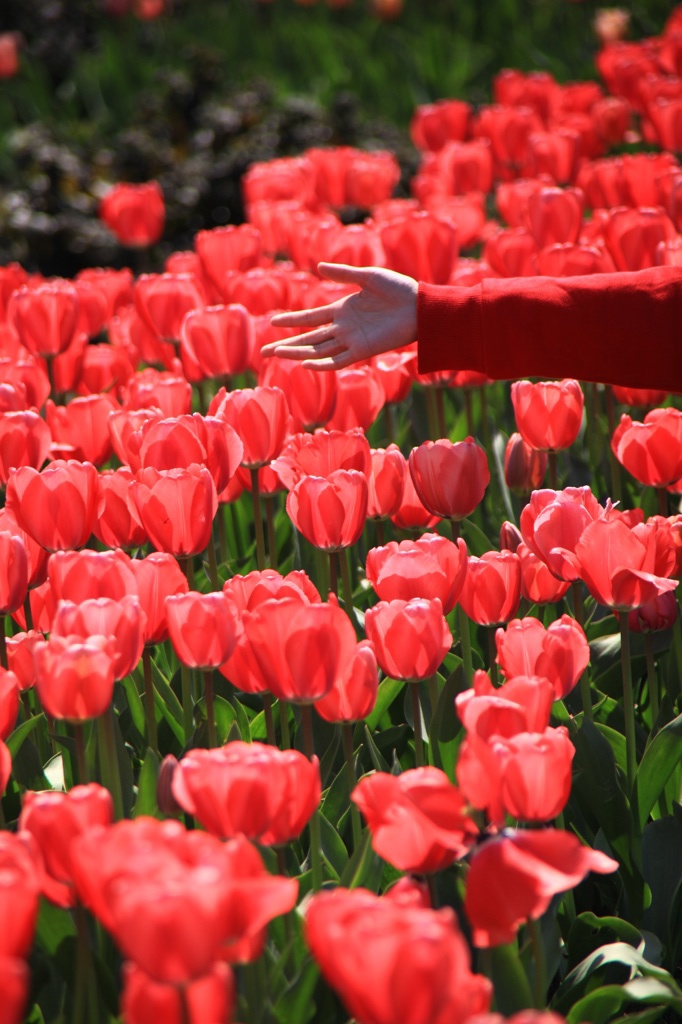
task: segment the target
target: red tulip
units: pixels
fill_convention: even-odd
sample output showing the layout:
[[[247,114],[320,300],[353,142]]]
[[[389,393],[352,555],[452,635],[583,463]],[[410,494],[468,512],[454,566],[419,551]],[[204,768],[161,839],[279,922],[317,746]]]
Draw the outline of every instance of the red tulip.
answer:
[[[682,477],[682,411],[672,408],[654,409],[646,415],[643,423],[633,422],[630,416],[624,414],[611,440],[611,448],[619,462],[641,483],[655,487],[665,487]]]
[[[386,449],[371,449],[371,471],[368,483],[368,518],[388,518],[397,512],[401,503],[407,470],[407,462],[396,444],[389,444]]]
[[[644,207],[610,209],[609,216],[603,225],[604,239],[617,270],[642,270],[656,265],[655,253],[657,245],[662,241],[673,240],[677,234],[675,227],[665,211],[661,207],[650,208]]]
[[[486,978],[471,973],[469,952],[451,907],[436,911],[412,904],[402,904],[386,897],[379,897],[363,889],[346,890],[338,888],[315,895],[307,907],[305,926],[306,941],[326,980],[342,999],[347,1013],[361,1024],[395,1024],[397,1020],[418,1024],[463,1024],[474,1014],[489,1009],[492,985]]]
[[[171,596],[166,599],[166,615],[171,642],[179,660],[189,667],[205,669],[216,668],[228,660],[232,653],[241,630],[234,605],[223,592],[201,594],[194,591]]]
[[[280,388],[285,394],[290,412],[302,430],[311,430],[327,423],[334,409],[337,391],[337,379],[335,374],[321,373],[304,367],[292,360],[272,358],[265,362],[260,382],[263,386]]]
[[[185,378],[173,372],[161,372],[150,367],[133,375],[128,383],[125,392],[125,408],[131,411],[152,408],[160,410],[163,416],[169,417],[182,415],[191,412],[192,396],[192,386]]]
[[[163,642],[168,636],[168,628],[165,603],[168,596],[187,593],[188,589],[187,578],[180,568],[177,561],[170,553],[156,552],[144,558],[131,561],[131,567],[136,583],[136,591],[145,616],[144,644],[149,645]]]
[[[369,641],[359,641],[345,671],[335,680],[332,688],[327,695],[315,702],[315,710],[325,721],[349,723],[363,720],[371,713],[375,706],[378,692],[378,669],[373,647]]]
[[[453,224],[426,212],[416,212],[384,224],[380,226],[381,239],[389,268],[432,284],[446,284],[458,257],[457,229]]]
[[[575,182],[584,148],[582,134],[575,128],[575,119],[572,125],[567,118],[563,124],[554,124],[551,131],[534,131],[528,137],[527,144],[528,148],[526,162],[522,172],[529,177],[547,176],[559,184]]]
[[[48,715],[61,720],[79,722],[102,715],[111,704],[114,688],[114,652],[111,638],[102,636],[91,636],[84,641],[81,636],[69,637],[54,636],[48,641],[36,644],[34,651],[37,690],[41,704]]]
[[[416,147],[423,150],[438,151],[450,140],[461,140],[466,138],[468,123],[471,113],[470,105],[460,100],[442,100],[434,103],[418,106],[415,110],[410,125],[410,134]]]
[[[548,458],[546,452],[537,450],[527,443],[519,433],[515,433],[510,436],[505,450],[504,463],[505,480],[510,490],[519,496],[525,496],[541,486],[545,476]]]
[[[455,606],[463,585],[467,567],[467,550],[465,542],[460,538],[456,544],[441,535],[425,533],[417,541],[390,542],[384,546],[372,549],[368,552],[366,564],[366,576],[380,599],[387,602],[396,599],[408,600],[415,597],[437,597],[441,602],[444,614],[448,614]]]
[[[46,420],[54,444],[64,446],[72,452],[72,457],[83,462],[90,462],[97,466],[102,466],[111,456],[112,450],[109,420],[110,413],[118,408],[118,402],[109,394],[100,394],[77,398],[65,405],[57,406],[49,399],[46,408]]]
[[[582,219],[584,197],[580,189],[539,188],[529,195],[527,203],[527,225],[537,245],[541,248],[560,243],[576,243],[579,237]]]
[[[43,547],[50,551],[79,548],[85,544],[91,535],[96,511],[97,491],[97,469],[90,463],[56,460],[39,473],[31,467],[22,467],[11,472],[7,487],[7,506],[25,531]]]
[[[188,468],[194,463],[207,466],[219,493],[224,489],[236,472],[244,453],[243,443],[233,428],[221,418],[196,414],[159,420],[149,420],[141,426],[138,456],[141,468],[152,467],[161,471],[179,468]]]
[[[578,381],[564,380],[559,382],[541,382],[533,385],[529,380],[512,383],[511,395],[517,427],[527,445],[540,450],[558,450],[569,447],[575,440],[582,424],[584,397]]]
[[[279,455],[285,440],[288,427],[289,411],[284,393],[278,387],[258,387],[227,393],[222,388],[209,405],[209,414],[223,420],[236,431],[244,445],[242,464],[252,469],[270,462]]]
[[[3,1017],[5,1024],[18,1024],[24,1020],[27,1000],[30,986],[30,973],[29,968],[24,959],[2,955],[0,959],[0,984],[3,994]],[[0,39],[0,77],[2,77],[3,46]]]
[[[23,287],[14,292],[8,304],[8,318],[14,327],[23,346],[34,356],[52,357],[64,352],[72,342],[76,332],[78,312],[78,294],[72,283],[66,280],[56,279],[34,287]]]
[[[182,322],[180,338],[180,350],[184,362],[196,367],[201,379],[240,374],[247,368],[249,354],[253,346],[253,326],[252,317],[242,305],[234,303],[226,306],[213,306],[189,311]]]
[[[542,129],[542,122],[535,111],[527,107],[514,108],[501,105],[493,105],[482,108],[478,116],[475,127],[475,135],[490,138],[498,172],[505,180],[515,176],[527,159],[528,147],[528,138],[531,133]]]
[[[38,864],[25,843],[13,833],[3,830],[0,834],[0,916],[4,924],[0,936],[0,959],[19,957],[27,957],[32,946],[39,904],[40,885]]]
[[[52,791],[28,792],[24,794],[18,825],[20,833],[29,833],[36,841],[44,863],[45,896],[60,907],[71,907],[75,905],[76,899],[73,883],[71,860],[71,847],[92,827],[109,825],[113,819],[113,805],[111,796],[108,790],[98,784],[76,785],[67,792]]]
[[[278,699],[304,703],[310,703],[326,695],[345,671],[354,654],[357,641],[349,617],[334,603],[311,604],[302,595],[298,597],[283,597],[268,600],[244,612],[242,616],[244,635],[239,647],[241,672],[239,677],[232,673],[233,660],[224,665],[224,672],[231,681],[250,692],[257,692],[267,689]]]
[[[107,637],[110,641],[109,651],[113,658],[113,674],[116,681],[123,679],[135,669],[141,659],[144,642],[145,617],[136,595],[128,594],[121,599],[99,598],[84,600],[77,604],[63,600],[58,603],[52,626],[52,637],[79,638],[84,642],[93,636]]]
[[[181,759],[173,774],[172,794],[182,809],[193,816],[209,833],[223,839],[234,837],[240,833],[264,846],[285,844],[300,835],[319,803],[321,794],[319,765],[316,758],[311,761],[296,749],[282,751],[264,744],[233,741],[221,748],[212,750],[192,749]]]
[[[613,385],[612,389],[614,396],[618,402],[628,405],[645,407],[650,406],[659,406],[664,402],[667,396],[667,392],[660,390],[631,388]]]
[[[101,219],[123,245],[134,247],[144,247],[157,243],[163,234],[165,218],[165,207],[162,190],[156,180],[138,185],[120,183],[116,185],[105,195],[100,204],[99,215]]]
[[[531,276],[537,273],[535,266],[535,257],[537,253],[537,246],[532,236],[523,228],[514,228],[499,231],[487,238],[485,244],[483,252],[483,258],[495,274],[503,277],[524,276]]]
[[[234,980],[229,966],[221,961],[213,964],[208,973],[182,986],[182,994],[176,985],[157,982],[134,964],[129,962],[123,965],[123,986],[120,1003],[122,1015],[127,1024],[148,1024],[153,1021],[162,1021],[166,1024],[201,1024],[208,1021],[217,1024],[232,1020],[232,1009],[234,1001]]]
[[[462,442],[453,443],[445,439],[425,442],[411,451],[409,459],[410,472],[417,493],[426,508],[436,515],[458,521],[469,516],[481,502],[490,479],[485,452],[470,437]]]
[[[456,697],[455,702],[457,713],[469,735],[474,735],[485,741],[494,736],[511,737],[523,732],[542,732],[548,727],[555,694],[551,683],[547,678],[536,676],[516,676],[501,687],[494,687],[487,673],[478,670],[474,673],[473,686]]]
[[[329,477],[332,472],[339,469],[360,471],[369,478],[371,470],[371,452],[368,440],[360,430],[347,432],[318,430],[313,434],[297,434],[289,439],[273,466],[289,490],[305,475]]]
[[[0,740],[6,740],[10,735],[15,727],[19,711],[20,697],[20,683],[14,672],[0,667]]]
[[[47,458],[51,440],[50,429],[36,410],[4,411],[0,416],[0,483],[7,484],[11,469],[28,465],[39,472]]]
[[[478,828],[466,812],[466,803],[459,791],[441,770],[430,766],[406,771],[398,776],[379,772],[365,777],[353,791],[351,798],[361,811],[369,827],[374,852],[398,869],[422,874],[439,871],[465,856],[478,834]]]
[[[119,548],[126,550],[142,546],[147,540],[146,532],[133,516],[131,510],[130,488],[134,478],[132,471],[125,465],[115,470],[105,470],[99,474],[98,484],[97,512],[93,525],[93,533],[105,547]]]
[[[535,675],[547,677],[552,683],[557,699],[563,699],[575,686],[590,660],[590,651],[583,629],[575,620],[565,614],[546,629],[539,620],[532,617],[512,620],[505,629],[498,629],[496,633],[497,656],[496,660],[505,676],[510,679],[518,675]]]
[[[576,546],[583,532],[592,521],[603,517],[604,511],[588,487],[569,488],[559,492],[547,489],[534,492],[531,496],[529,504],[523,509],[520,518],[521,533],[529,549],[544,562],[556,578],[565,581],[573,581],[581,577],[581,569],[575,552]]]
[[[554,895],[573,888],[591,871],[608,874],[618,868],[617,862],[604,854],[585,847],[574,834],[552,829],[541,831],[508,831],[478,847],[471,861],[467,882],[465,909],[473,930],[473,942],[476,947],[486,948],[514,941],[519,926],[529,919],[535,920],[543,914]]]
[[[575,548],[575,553],[580,565],[581,575],[592,595],[599,603],[623,611],[628,611],[647,603],[665,592],[676,588],[678,581],[665,578],[657,574],[655,531],[648,531],[643,535],[639,535],[619,519],[601,519],[593,522],[585,529]]]
[[[335,374],[337,389],[334,410],[328,421],[328,429],[345,431],[357,428],[366,431],[371,427],[385,404],[385,394],[380,375],[371,365],[366,365],[341,369]]]
[[[366,521],[368,488],[366,475],[356,470],[336,470],[327,477],[304,476],[289,493],[286,503],[287,512],[297,530],[314,546],[327,551],[339,551],[359,541]]]
[[[426,508],[416,490],[411,472],[406,472],[405,477],[402,498],[398,510],[390,516],[391,522],[400,529],[413,530],[431,530],[441,521],[441,517],[434,514]]]
[[[7,638],[6,642],[9,671],[16,676],[21,690],[30,689],[35,683],[35,672],[33,652],[36,643],[45,640],[44,635],[37,631],[33,630],[28,632],[19,632]]]
[[[491,625],[507,621],[515,616],[520,600],[520,562],[518,556],[510,551],[488,551],[479,558],[469,555],[466,575],[460,597],[460,605],[469,618],[480,625]]]
[[[415,681],[426,679],[435,674],[452,644],[452,637],[443,613],[442,606],[438,599],[414,598],[408,601],[398,599],[380,602],[366,611],[365,626],[368,639],[373,643],[378,663],[386,675],[396,679]]]
[[[144,274],[137,278],[134,288],[135,306],[140,317],[157,338],[179,344],[184,317],[192,310],[206,306],[205,296],[200,283],[189,274],[163,274]]]
[[[10,614],[17,610],[23,603],[28,592],[29,570],[28,558],[25,545],[22,539],[13,532],[0,530],[0,615]]]
[[[89,548],[78,552],[58,552],[50,556],[48,564],[48,576],[55,601],[69,601],[78,604],[88,599],[107,598],[117,602],[127,595],[136,594],[136,585],[132,559],[121,550],[96,551]]]
[[[200,231],[195,237],[195,248],[200,260],[204,273],[210,282],[216,296],[222,300],[226,272],[230,270],[244,271],[258,265],[261,258],[261,237],[257,229],[248,223],[237,227],[229,226]]]
[[[158,471],[152,468],[139,470],[131,486],[131,493],[138,519],[156,549],[174,554],[179,557],[191,556],[205,550],[210,540],[213,521],[218,505],[215,485],[208,468],[194,464],[185,469]]]
[[[614,272],[615,268],[612,260],[607,251],[597,244],[592,245],[584,244],[563,243],[553,245],[540,249],[536,256],[537,273],[544,276],[566,277],[597,273]]]

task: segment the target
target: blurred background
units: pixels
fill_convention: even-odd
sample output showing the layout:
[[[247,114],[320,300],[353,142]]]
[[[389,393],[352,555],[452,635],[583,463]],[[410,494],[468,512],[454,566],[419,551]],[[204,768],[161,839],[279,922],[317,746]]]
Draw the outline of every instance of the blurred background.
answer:
[[[240,180],[249,163],[295,154],[311,146],[340,145],[392,149],[401,164],[402,178],[397,194],[404,195],[419,160],[408,133],[414,107],[440,98],[459,97],[475,104],[490,102],[492,78],[504,67],[548,71],[560,81],[597,77],[593,58],[601,45],[595,30],[599,4],[586,0],[271,0],[1,0],[0,21],[0,264],[13,260],[44,274],[70,276],[88,265],[129,265],[134,255],[122,249],[96,216],[100,198],[116,181],[160,181],[168,212],[164,238],[152,255],[155,268],[171,251],[189,248],[197,230],[244,220]],[[625,37],[636,39],[659,32],[674,4],[648,0],[625,9]]]

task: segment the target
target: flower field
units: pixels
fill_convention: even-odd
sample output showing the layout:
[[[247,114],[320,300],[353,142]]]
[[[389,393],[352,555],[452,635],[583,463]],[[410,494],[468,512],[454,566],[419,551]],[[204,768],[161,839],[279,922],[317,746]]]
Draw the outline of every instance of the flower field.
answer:
[[[341,303],[358,289],[318,264],[385,267],[430,285],[475,289],[488,279],[628,274],[682,264],[682,7],[652,34],[623,42],[627,18],[601,12],[596,79],[562,81],[548,70],[505,69],[491,76],[489,100],[450,98],[415,105],[409,145],[334,144],[321,118],[313,142],[229,165],[243,223],[191,225],[202,204],[180,198],[192,177],[189,136],[176,145],[183,180],[129,173],[106,185],[82,176],[35,224],[36,248],[21,238],[19,210],[44,173],[32,165],[30,190],[0,204],[27,259],[0,266],[0,976],[0,1024],[348,1024],[647,1024],[682,1020],[682,639],[678,587],[682,571],[682,403],[665,389],[563,380],[492,380],[473,370],[419,372],[419,341],[331,372],[269,354],[266,347],[295,335],[274,314]],[[19,37],[0,34],[0,120],[44,99]],[[284,124],[245,95],[220,157]],[[154,37],[168,4],[104,4],[108,18],[138,19]],[[361,31],[417,17],[408,1],[372,4]],[[299,23],[351,25],[352,3],[294,10]],[[283,25],[275,1],[237,8],[267,39]],[[657,338],[642,337],[642,383],[648,383]],[[80,211],[77,229],[51,231],[67,208]]]

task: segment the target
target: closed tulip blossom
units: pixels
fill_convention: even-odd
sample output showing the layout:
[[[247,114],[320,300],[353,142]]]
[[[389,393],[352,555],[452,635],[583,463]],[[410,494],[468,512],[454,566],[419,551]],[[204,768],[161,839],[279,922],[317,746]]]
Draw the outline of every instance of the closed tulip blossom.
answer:
[[[256,468],[270,462],[279,455],[287,434],[289,418],[289,410],[284,392],[279,387],[257,387],[253,389],[242,389],[228,393],[222,388],[209,405],[209,414],[225,421],[236,431],[244,446],[242,464],[249,468]]]
[[[413,1024],[465,1024],[474,1014],[489,1009],[492,985],[485,977],[471,973],[469,952],[451,907],[436,911],[378,896],[366,890],[338,888],[317,894],[308,905],[305,922],[305,939],[326,980],[339,995],[348,1013],[360,1024],[394,1024],[398,1019]]]
[[[467,880],[465,910],[473,931],[472,939],[475,947],[488,948],[514,941],[518,929],[525,921],[538,919],[548,907],[553,896],[573,888],[591,871],[609,874],[617,869],[618,863],[603,853],[586,847],[572,834],[554,828],[541,831],[506,831],[482,844],[472,857]]]
[[[264,846],[285,844],[300,835],[320,801],[321,785],[318,759],[311,761],[297,750],[281,750],[265,744],[234,741],[216,750],[192,749],[181,759],[174,772],[171,786],[173,796],[182,809],[193,815],[208,832],[220,838],[231,838],[241,833]]]
[[[424,505],[435,515],[457,521],[468,517],[480,503],[490,480],[485,452],[469,437],[465,441],[453,443],[445,439],[425,442],[410,453],[409,468],[416,491]]]
[[[209,378],[242,373],[247,368],[249,352],[253,345],[253,326],[252,317],[242,305],[234,303],[229,305],[218,305],[189,311],[181,324],[180,350],[183,361],[195,366],[201,378]]]
[[[206,467],[193,464],[187,468],[163,471],[150,468],[140,470],[131,486],[131,493],[137,518],[157,550],[174,554],[179,557],[192,556],[206,549],[210,539],[213,521],[218,505],[216,488],[210,473]]]
[[[569,487],[559,491],[547,489],[533,492],[529,502],[522,511],[520,518],[520,527],[523,538],[529,549],[541,559],[558,579],[572,582],[581,578],[581,568],[575,552],[577,544],[588,525],[604,516],[604,510],[588,487],[575,488]]]
[[[666,487],[682,477],[682,411],[672,408],[661,408],[650,411],[641,423],[632,420],[630,416],[624,414],[612,437],[611,448],[617,459],[640,483],[654,487]]]
[[[505,450],[504,463],[504,472],[507,485],[512,492],[520,496],[525,496],[542,485],[547,468],[547,454],[534,448],[527,444],[519,433],[515,433],[510,436]]]
[[[360,471],[369,478],[371,470],[371,450],[368,440],[362,432],[357,430],[345,432],[320,430],[312,434],[297,434],[289,438],[273,466],[277,471],[287,488],[292,489],[303,476],[309,475],[321,477],[330,477],[331,473],[339,469]]]
[[[40,545],[50,551],[83,547],[91,535],[96,512],[97,492],[97,470],[93,464],[73,461],[55,460],[40,473],[30,467],[22,467],[11,472],[7,487],[7,505],[21,527]]]
[[[400,508],[408,466],[405,458],[396,444],[389,444],[386,449],[372,449],[371,454],[371,470],[369,478],[368,509],[368,518],[377,519],[388,518]]]
[[[584,397],[579,382],[567,379],[556,382],[542,382],[534,384],[528,381],[514,382],[511,389],[512,403],[518,431],[529,446],[536,449],[556,451],[569,447],[576,440],[582,424]]]
[[[416,489],[411,472],[406,472],[401,501],[397,511],[390,516],[391,523],[400,529],[413,530],[431,530],[441,521],[441,517],[431,512],[423,503]]]
[[[218,961],[212,965],[207,973],[179,988],[175,985],[158,982],[131,962],[124,963],[122,971],[123,981],[120,1003],[121,1012],[127,1024],[147,1024],[151,1021],[162,1021],[166,1024],[196,1024],[200,1021],[222,1022],[231,1020],[234,1001],[234,981],[232,972],[228,964]]]
[[[204,465],[209,469],[218,493],[222,492],[238,469],[244,453],[244,445],[234,429],[223,420],[215,417],[206,417],[196,414],[145,422],[141,429],[138,457],[141,468],[153,467],[160,471],[181,468],[188,468],[194,463]]]
[[[315,702],[315,711],[327,722],[347,723],[361,721],[371,713],[375,706],[378,692],[378,667],[373,647],[369,641],[360,641],[345,672],[336,679],[332,688],[327,695]]]
[[[287,512],[297,530],[314,546],[326,551],[339,551],[356,543],[361,536],[366,520],[368,488],[366,475],[356,470],[336,470],[327,477],[305,476],[289,492],[286,503]]]
[[[97,514],[93,523],[93,533],[102,544],[107,547],[127,550],[140,547],[147,541],[146,532],[132,515],[130,504],[130,487],[134,478],[133,472],[126,465],[114,470],[105,470],[99,474],[98,485]]]
[[[630,611],[677,587],[679,581],[657,575],[655,531],[648,531],[639,535],[619,519],[609,520],[601,519],[594,522],[586,528],[574,550],[580,563],[581,575],[592,595],[600,604],[622,611]]]
[[[0,939],[0,962],[8,958],[24,958],[29,954],[33,941],[39,906],[40,882],[39,858],[16,834],[3,830],[0,834],[0,914],[4,923]]]
[[[57,719],[78,722],[97,717],[107,710],[113,698],[114,684],[114,655],[112,639],[102,636],[91,636],[84,640],[81,636],[71,637],[52,636],[49,641],[36,644],[34,651],[36,678],[36,687],[41,704],[47,714]]]
[[[422,874],[439,871],[465,856],[478,834],[478,828],[466,812],[466,800],[441,770],[430,766],[404,771],[399,777],[380,771],[363,778],[350,796],[362,813],[369,827],[374,851],[385,860],[400,870]]]
[[[271,358],[265,362],[260,381],[263,386],[274,386],[280,388],[286,396],[288,406],[295,421],[301,426],[297,429],[310,430],[326,425],[334,411],[337,395],[337,383],[336,376],[332,374],[321,374],[290,361],[276,358]]]
[[[72,282],[61,279],[56,279],[34,287],[24,286],[13,293],[7,308],[8,319],[13,325],[23,346],[33,355],[50,358],[64,352],[72,342],[76,333],[78,314],[78,294]]]
[[[78,605],[70,601],[59,601],[52,625],[52,637],[80,637],[84,643],[92,636],[108,637],[113,658],[113,672],[115,681],[121,680],[135,669],[141,659],[144,642],[145,617],[137,595],[129,593],[117,600],[105,597],[79,601]]]
[[[460,596],[460,605],[470,619],[478,624],[487,626],[508,621],[516,614],[520,599],[521,567],[518,555],[510,551],[487,551],[480,558],[469,556],[464,584]]]
[[[26,547],[22,539],[16,534],[0,529],[0,615],[10,614],[17,610],[23,603],[27,595],[29,580],[29,565]]]
[[[506,629],[498,629],[496,633],[497,661],[506,678],[511,679],[518,675],[534,675],[543,676],[552,682],[557,699],[563,699],[575,686],[590,660],[589,646],[582,627],[569,615],[563,615],[545,628],[537,618],[516,619],[508,623]]]
[[[493,736],[511,737],[523,732],[543,732],[549,724],[554,695],[552,683],[544,677],[519,675],[504,683],[503,687],[494,687],[487,673],[478,670],[474,673],[473,686],[456,697],[455,701],[456,711],[467,733],[487,741]]]
[[[108,598],[116,601],[136,592],[136,581],[132,558],[121,550],[96,551],[92,549],[84,549],[80,551],[56,552],[50,556],[48,563],[48,577],[55,601],[69,601],[77,604],[89,599]]]
[[[123,245],[138,248],[142,248],[155,243],[162,237],[165,220],[165,207],[162,190],[156,180],[141,184],[119,183],[109,190],[100,203],[99,215],[101,219]]]
[[[415,597],[440,598],[444,614],[448,614],[455,606],[464,583],[467,567],[467,553],[466,544],[461,538],[455,543],[437,534],[425,533],[415,541],[390,542],[383,546],[371,549],[368,553],[366,563],[366,576],[380,599],[386,601],[397,599],[408,600]]]
[[[0,740],[6,740],[10,735],[15,727],[19,711],[20,697],[20,685],[19,680],[13,671],[0,668]]]
[[[552,573],[548,567],[525,543],[520,543],[516,552],[521,562],[521,596],[532,604],[542,605],[557,602],[567,593],[571,585],[569,581],[561,581]]]
[[[182,663],[190,667],[203,669],[216,668],[228,660],[233,651],[241,630],[235,606],[222,591],[204,594],[189,590],[189,592],[168,597],[165,606],[170,639],[177,656]]]
[[[84,462],[90,462],[99,467],[108,461],[112,454],[111,434],[109,428],[109,415],[119,407],[112,394],[106,393],[75,398],[71,402],[59,406],[48,400],[46,407],[46,418],[53,444],[62,445],[71,450],[74,458]]]
[[[11,470],[23,466],[29,466],[39,472],[47,458],[51,440],[50,428],[35,409],[23,409],[15,411],[7,411],[0,414],[0,483],[6,484]]]
[[[415,598],[409,600],[398,599],[380,602],[366,611],[365,626],[368,639],[373,643],[379,665],[386,675],[393,678],[417,681],[429,678],[437,671],[452,643],[452,637],[443,613],[441,602],[437,599]]]

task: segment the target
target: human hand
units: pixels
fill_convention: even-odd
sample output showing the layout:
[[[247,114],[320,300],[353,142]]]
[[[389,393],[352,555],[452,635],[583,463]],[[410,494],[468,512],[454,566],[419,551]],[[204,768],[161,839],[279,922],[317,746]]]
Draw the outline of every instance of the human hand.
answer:
[[[274,326],[314,328],[308,332],[267,344],[261,351],[261,355],[301,360],[304,366],[320,370],[339,369],[381,353],[408,345],[416,339],[418,283],[410,277],[382,268],[360,268],[339,264],[320,263],[317,268],[322,277],[335,282],[360,286],[361,290],[325,306],[312,309],[276,314],[270,319]]]

